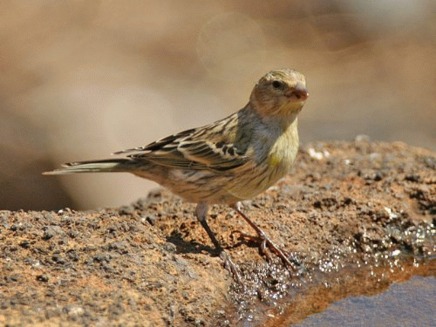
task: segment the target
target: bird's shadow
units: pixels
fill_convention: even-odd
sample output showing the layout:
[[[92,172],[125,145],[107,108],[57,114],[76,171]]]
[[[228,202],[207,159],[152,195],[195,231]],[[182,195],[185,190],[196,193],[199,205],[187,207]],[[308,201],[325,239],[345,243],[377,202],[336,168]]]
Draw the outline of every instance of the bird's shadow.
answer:
[[[203,252],[207,252],[213,256],[219,256],[220,251],[214,247],[210,246],[194,241],[186,241],[183,237],[180,232],[176,231],[172,231],[171,235],[167,236],[166,241],[175,245],[176,247],[176,253],[180,254],[187,253],[194,253],[198,254]],[[255,241],[257,238],[246,234],[240,233],[241,234],[237,242],[232,245],[228,247],[224,247],[224,249],[235,248],[244,245],[250,247],[259,247],[259,242]]]
[[[174,231],[173,233],[166,238],[166,241],[175,245],[176,247],[176,253],[180,254],[187,253],[194,253],[198,254],[203,252],[207,252],[214,256],[219,256],[219,251],[213,247],[206,245],[193,241],[189,242],[183,239],[182,235],[178,231]]]

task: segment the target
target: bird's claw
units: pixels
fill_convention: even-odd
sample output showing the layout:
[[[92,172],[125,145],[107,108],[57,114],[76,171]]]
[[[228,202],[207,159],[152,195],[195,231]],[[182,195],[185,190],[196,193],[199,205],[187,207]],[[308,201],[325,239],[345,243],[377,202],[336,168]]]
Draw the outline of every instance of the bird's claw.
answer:
[[[237,267],[231,259],[229,255],[223,250],[222,250],[219,256],[223,261],[224,266],[226,270],[227,270],[231,273],[233,277],[237,282],[241,282],[241,277],[240,275]]]
[[[244,233],[240,231],[233,231],[232,234],[238,233],[241,237],[250,241],[258,244],[259,253],[265,257],[268,262],[272,262],[272,258],[270,254],[267,250],[267,248],[273,253],[280,258],[285,265],[289,267],[293,268],[294,266],[288,258],[287,254],[282,250],[273,242],[272,242],[262,230],[260,230],[259,235],[255,236]]]

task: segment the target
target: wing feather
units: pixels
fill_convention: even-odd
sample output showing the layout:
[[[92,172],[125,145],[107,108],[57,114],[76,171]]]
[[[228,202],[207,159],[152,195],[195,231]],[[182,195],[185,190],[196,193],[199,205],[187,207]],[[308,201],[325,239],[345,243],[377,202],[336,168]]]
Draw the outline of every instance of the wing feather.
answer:
[[[164,138],[145,146],[124,150],[113,154],[124,154],[131,153],[127,156],[135,160],[146,160],[155,164],[172,168],[185,168],[203,170],[205,169],[219,171],[225,171],[245,164],[248,160],[246,154],[247,148],[243,149],[234,144],[237,126],[237,115],[235,114],[222,120],[210,125],[194,129],[190,129]],[[228,120],[235,120],[233,123]]]

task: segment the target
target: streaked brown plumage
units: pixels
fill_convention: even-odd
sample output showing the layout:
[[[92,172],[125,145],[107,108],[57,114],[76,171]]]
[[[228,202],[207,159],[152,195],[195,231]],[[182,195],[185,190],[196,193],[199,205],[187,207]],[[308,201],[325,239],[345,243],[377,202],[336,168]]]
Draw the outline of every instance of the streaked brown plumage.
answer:
[[[50,175],[89,172],[128,172],[157,182],[188,201],[197,203],[196,215],[217,248],[234,271],[229,257],[227,257],[206,222],[206,218],[208,205],[217,203],[228,204],[238,211],[262,237],[264,242],[285,261],[289,262],[285,255],[241,212],[238,206],[239,201],[249,199],[264,191],[274,184],[288,172],[294,162],[298,149],[297,115],[301,110],[308,96],[304,75],[289,69],[270,71],[260,79],[253,89],[248,104],[241,110],[225,118],[208,125],[184,131],[164,138],[145,146],[116,152],[117,155],[126,154],[124,158],[76,162],[65,164],[63,168],[45,173]]]

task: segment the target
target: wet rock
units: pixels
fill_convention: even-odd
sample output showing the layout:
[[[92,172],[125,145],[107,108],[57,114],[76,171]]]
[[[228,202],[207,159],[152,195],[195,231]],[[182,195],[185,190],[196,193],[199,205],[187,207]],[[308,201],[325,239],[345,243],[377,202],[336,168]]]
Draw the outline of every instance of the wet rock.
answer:
[[[301,150],[292,174],[245,205],[244,211],[258,225],[286,252],[293,267],[286,267],[268,249],[269,259],[259,255],[258,243],[251,228],[227,206],[212,206],[208,220],[211,228],[240,271],[242,282],[237,284],[223,265],[206,234],[194,216],[195,205],[186,203],[162,190],[123,208],[81,212],[66,209],[58,212],[21,212],[0,211],[0,276],[0,288],[7,288],[9,292],[0,292],[0,306],[6,324],[14,325],[15,317],[26,315],[26,325],[58,320],[60,324],[105,325],[115,321],[121,325],[143,325],[145,317],[150,326],[174,325],[179,326],[232,326],[240,324],[262,325],[265,319],[280,318],[292,306],[298,312],[304,312],[305,308],[324,307],[328,301],[321,303],[310,297],[311,290],[325,299],[338,299],[351,289],[387,286],[395,279],[385,280],[386,276],[395,276],[410,257],[413,263],[408,269],[417,269],[433,258],[435,250],[435,202],[434,179],[435,155],[428,151],[397,143],[373,143],[361,139],[355,142],[315,143]]]

